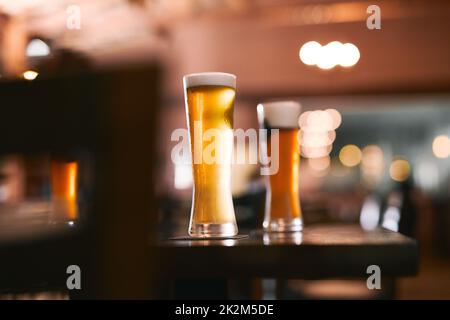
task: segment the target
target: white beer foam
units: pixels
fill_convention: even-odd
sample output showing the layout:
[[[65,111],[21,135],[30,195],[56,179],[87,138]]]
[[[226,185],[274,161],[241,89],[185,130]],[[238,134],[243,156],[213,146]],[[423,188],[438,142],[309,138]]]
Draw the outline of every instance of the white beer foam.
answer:
[[[236,76],[232,74],[220,72],[206,72],[202,73],[195,73],[186,75],[183,77],[184,87],[187,88],[198,86],[207,85],[213,85],[226,86],[236,88]]]
[[[271,127],[290,128],[298,128],[298,120],[302,110],[301,104],[295,101],[277,101],[273,102],[262,103],[258,105],[258,111],[263,113],[263,117],[268,123]]]

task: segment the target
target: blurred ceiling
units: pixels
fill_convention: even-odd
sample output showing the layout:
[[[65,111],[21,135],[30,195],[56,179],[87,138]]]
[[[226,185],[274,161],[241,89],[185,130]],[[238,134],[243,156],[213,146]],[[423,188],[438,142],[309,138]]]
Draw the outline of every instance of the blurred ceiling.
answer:
[[[209,70],[222,70],[236,73],[239,77],[239,85],[242,92],[251,95],[260,95],[262,91],[269,95],[277,95],[330,92],[370,90],[376,88],[386,90],[397,90],[403,87],[445,87],[450,81],[450,44],[447,40],[450,29],[450,1],[440,0],[381,0],[376,3],[381,8],[382,30],[368,30],[366,26],[367,8],[372,2],[366,1],[224,0],[0,0],[0,10],[12,19],[21,20],[28,35],[48,39],[54,47],[62,47],[80,51],[90,56],[96,64],[101,65],[131,61],[147,61],[157,57],[165,61],[169,73],[166,80],[170,91],[177,92],[180,76],[185,73]],[[362,58],[356,67],[346,70],[319,70],[302,64],[298,58],[298,51],[303,42],[314,40],[324,44],[335,40],[357,44]],[[67,22],[73,12],[73,4],[79,7],[81,25],[79,29],[68,29]]]

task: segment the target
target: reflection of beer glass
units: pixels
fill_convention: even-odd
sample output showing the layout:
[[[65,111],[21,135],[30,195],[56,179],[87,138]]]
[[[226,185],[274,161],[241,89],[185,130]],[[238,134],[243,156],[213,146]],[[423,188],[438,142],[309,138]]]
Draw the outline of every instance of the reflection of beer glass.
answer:
[[[231,168],[233,141],[233,116],[236,80],[234,75],[223,73],[201,73],[184,76],[184,85],[187,117],[190,136],[190,142],[192,155],[194,187],[189,232],[190,236],[199,237],[234,236],[238,231],[235,219],[231,190]]]
[[[298,188],[298,180],[300,156],[298,138],[298,121],[301,111],[301,107],[299,103],[292,101],[281,101],[259,104],[257,109],[259,122],[261,127],[268,130],[268,137],[261,139],[260,153],[262,152],[262,158],[278,162],[278,171],[272,174],[267,177],[267,188],[265,214],[263,225],[265,230],[282,232],[287,231],[300,231],[302,228],[302,221]],[[271,142],[273,134],[278,134],[279,141],[278,154],[271,154]],[[274,129],[278,129],[278,133]]]

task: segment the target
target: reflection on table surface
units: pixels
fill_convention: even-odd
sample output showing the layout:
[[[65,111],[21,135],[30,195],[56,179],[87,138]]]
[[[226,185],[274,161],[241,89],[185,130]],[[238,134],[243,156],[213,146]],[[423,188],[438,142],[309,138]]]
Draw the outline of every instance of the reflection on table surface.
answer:
[[[259,246],[280,245],[284,246],[311,245],[315,246],[334,245],[356,246],[361,245],[372,245],[407,244],[414,243],[415,241],[398,233],[380,228],[368,231],[362,229],[359,225],[347,224],[336,224],[332,225],[314,225],[306,228],[300,232],[278,233],[277,232],[269,233],[262,230],[247,230],[241,231],[241,234],[248,234],[248,238],[236,240],[232,239],[220,240],[213,240],[205,238],[204,240],[170,240],[169,237],[161,237],[159,245],[166,247],[188,247],[217,246]]]

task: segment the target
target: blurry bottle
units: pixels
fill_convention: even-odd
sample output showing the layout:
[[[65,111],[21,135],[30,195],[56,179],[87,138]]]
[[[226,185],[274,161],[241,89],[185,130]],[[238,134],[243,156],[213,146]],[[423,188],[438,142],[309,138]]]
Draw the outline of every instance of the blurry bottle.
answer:
[[[412,198],[413,186],[411,179],[408,179],[404,181],[396,184],[392,191],[388,194],[385,208],[382,219],[382,226],[387,229],[398,232],[410,237],[416,238],[417,210]]]

